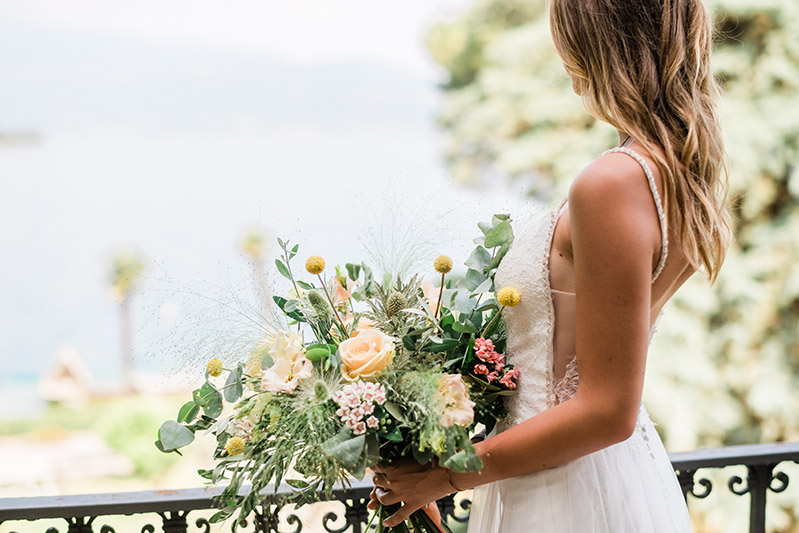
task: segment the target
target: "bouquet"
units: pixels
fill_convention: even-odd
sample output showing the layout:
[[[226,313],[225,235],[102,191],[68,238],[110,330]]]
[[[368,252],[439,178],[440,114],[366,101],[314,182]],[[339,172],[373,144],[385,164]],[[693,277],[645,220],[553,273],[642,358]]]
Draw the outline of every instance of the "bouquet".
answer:
[[[494,291],[494,272],[514,239],[508,215],[495,215],[490,222],[478,224],[482,233],[475,241],[476,247],[466,262],[466,275],[456,279],[451,273],[452,261],[447,255],[436,258],[433,265],[440,276],[438,287],[418,276],[378,276],[365,264],[347,264],[325,277],[325,261],[314,255],[305,262],[306,280],[297,276],[293,261],[300,247],[278,239],[282,253],[275,266],[291,287],[286,295],[272,298],[285,317],[285,328],[267,332],[253,345],[249,359],[225,366],[219,357],[207,363],[205,380],[174,419],[162,423],[155,445],[163,452],[175,452],[192,442],[197,431],[208,431],[216,437],[215,468],[198,472],[211,483],[228,482],[220,497],[221,509],[210,521],[222,521],[237,512],[241,521],[262,505],[271,487],[275,493],[283,481],[294,489],[291,501],[298,506],[314,501],[320,493],[329,495],[336,484],[363,477],[368,467],[410,457],[422,465],[434,461],[453,472],[478,471],[482,466],[469,437],[479,424],[489,431],[505,413],[503,397],[514,394],[519,371],[504,360],[506,336],[501,314],[503,307],[516,305],[521,297],[512,286]],[[419,510],[394,531],[436,532],[446,528]],[[380,520],[397,509],[379,509]]]

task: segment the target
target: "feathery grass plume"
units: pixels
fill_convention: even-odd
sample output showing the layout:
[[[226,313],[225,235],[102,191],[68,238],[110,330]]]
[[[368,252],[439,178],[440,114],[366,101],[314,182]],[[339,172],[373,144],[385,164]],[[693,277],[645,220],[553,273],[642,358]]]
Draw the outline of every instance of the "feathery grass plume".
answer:
[[[158,364],[164,375],[193,384],[205,368],[205,363],[212,358],[219,358],[227,368],[235,367],[236,362],[248,360],[252,350],[264,336],[288,328],[287,318],[274,303],[264,308],[263,294],[267,292],[269,301],[276,292],[272,282],[261,292],[253,291],[248,275],[243,272],[238,283],[230,281],[220,284],[199,280],[176,279],[168,276],[147,278],[148,290],[142,293],[141,298],[147,311],[141,329],[156,332],[138,343],[144,347],[144,358]],[[166,304],[174,309],[175,316],[165,321],[163,310]]]
[[[435,257],[439,248],[436,244],[452,240],[455,233],[462,235],[461,228],[451,224],[450,214],[464,207],[451,201],[445,191],[431,191],[423,196],[407,195],[407,183],[394,180],[383,189],[382,199],[366,198],[361,190],[349,195],[349,202],[354,207],[348,211],[358,214],[357,224],[350,224],[357,230],[357,236],[367,254],[367,262],[372,265],[380,280],[387,275],[392,279],[407,277],[412,271],[421,271],[426,265],[424,258]]]

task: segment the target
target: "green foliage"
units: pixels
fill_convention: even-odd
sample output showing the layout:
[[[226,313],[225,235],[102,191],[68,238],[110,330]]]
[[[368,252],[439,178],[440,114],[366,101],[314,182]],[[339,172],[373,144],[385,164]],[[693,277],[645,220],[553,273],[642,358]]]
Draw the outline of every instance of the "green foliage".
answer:
[[[185,426],[175,421],[167,420],[162,425],[158,432],[158,439],[161,444],[161,448],[167,452],[176,450],[193,442],[194,438],[194,433]]]
[[[721,109],[729,155],[731,198],[734,209],[736,242],[714,288],[697,276],[675,297],[660,327],[661,333],[653,348],[649,406],[662,422],[671,445],[683,448],[749,442],[799,439],[799,412],[790,408],[799,402],[799,271],[794,267],[799,261],[799,176],[795,170],[799,155],[799,5],[795,0],[717,0],[709,2],[719,33],[713,64],[725,90]],[[487,169],[526,183],[532,195],[548,203],[564,194],[572,177],[601,151],[617,142],[614,130],[590,117],[583,109],[551,45],[544,0],[476,0],[462,17],[433,28],[427,41],[434,57],[449,71],[449,81],[443,86],[446,98],[438,118],[449,134],[446,155],[457,180],[478,182]],[[484,264],[485,254],[478,252],[470,260],[470,267]]]

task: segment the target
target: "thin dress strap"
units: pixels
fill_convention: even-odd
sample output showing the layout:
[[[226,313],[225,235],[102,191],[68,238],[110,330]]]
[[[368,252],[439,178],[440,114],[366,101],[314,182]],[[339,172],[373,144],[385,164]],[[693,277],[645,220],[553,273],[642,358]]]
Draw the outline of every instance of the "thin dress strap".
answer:
[[[600,157],[610,153],[623,153],[633,158],[642,166],[648,181],[653,197],[657,211],[659,220],[662,239],[661,238],[662,247],[660,260],[654,273],[652,279],[653,283],[660,275],[665,265],[668,252],[668,237],[666,223],[666,219],[661,200],[652,171],[646,162],[637,152],[625,147],[616,147],[602,153]]]

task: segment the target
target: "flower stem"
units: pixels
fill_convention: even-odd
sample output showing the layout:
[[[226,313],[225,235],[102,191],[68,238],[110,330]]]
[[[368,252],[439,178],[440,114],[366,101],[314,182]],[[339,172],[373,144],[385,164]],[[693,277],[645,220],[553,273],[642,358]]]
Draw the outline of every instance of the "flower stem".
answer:
[[[330,295],[322,278],[320,274],[317,274],[317,278],[318,277],[324,292],[333,310],[339,325],[342,329],[342,333],[346,335],[346,328],[338,313]]]
[[[436,308],[434,313],[434,317],[437,318],[438,316],[439,309],[441,308],[441,302],[443,293],[444,285],[445,274],[443,273],[442,272],[441,279],[441,285],[437,302]]]
[[[485,338],[485,334],[489,332],[491,328],[498,319],[501,314],[502,310],[506,307],[505,306],[501,306],[497,313],[496,313],[492,319],[487,325],[483,331],[481,335],[482,338]]]
[[[284,254],[283,256],[289,275],[290,279],[295,291],[297,299],[300,295],[299,290],[296,284],[290,264],[291,258],[289,257],[289,253],[287,248],[288,244],[287,241],[283,247]]]

